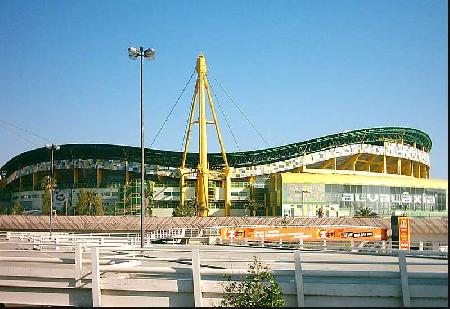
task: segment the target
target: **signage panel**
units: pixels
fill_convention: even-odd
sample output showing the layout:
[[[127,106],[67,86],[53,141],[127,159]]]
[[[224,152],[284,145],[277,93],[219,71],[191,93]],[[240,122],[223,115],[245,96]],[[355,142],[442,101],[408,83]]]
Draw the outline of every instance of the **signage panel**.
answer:
[[[410,250],[410,218],[408,217],[400,217],[398,218],[399,238],[399,249],[402,250]]]
[[[311,226],[309,227],[225,227],[220,229],[220,233],[222,240],[233,239],[238,240],[259,241],[263,240],[269,242],[276,242],[280,241],[291,242],[299,242],[301,238],[305,241],[317,241],[330,240],[351,241],[353,240],[360,241],[364,240],[369,241],[371,240],[376,241],[387,240],[387,231],[385,228],[353,226]]]

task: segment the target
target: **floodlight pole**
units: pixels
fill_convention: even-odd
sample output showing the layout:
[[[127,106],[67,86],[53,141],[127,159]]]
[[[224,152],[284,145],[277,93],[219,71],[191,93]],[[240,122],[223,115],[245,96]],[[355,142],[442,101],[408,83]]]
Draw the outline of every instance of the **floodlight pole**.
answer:
[[[144,204],[145,197],[144,182],[145,176],[144,153],[144,115],[143,92],[143,55],[144,57],[143,47],[140,47],[140,94],[141,116],[141,248],[145,247],[144,246],[144,237],[145,231],[144,224],[145,208]]]
[[[52,174],[50,181],[50,218],[49,216],[50,225],[49,229],[50,241],[52,238],[52,225],[53,205],[53,191],[54,171],[54,146],[52,143],[51,148],[51,176]]]
[[[150,59],[154,59],[154,52],[155,52],[153,48],[149,48],[144,51],[143,46],[138,49],[134,47],[129,47],[128,52],[131,59],[135,59],[140,56],[140,95],[141,117],[141,225],[141,248],[145,247],[144,246],[144,239],[145,231],[144,227],[145,209],[145,196],[144,183],[145,179],[144,140],[144,115],[143,92],[143,57]]]
[[[49,234],[51,240],[52,234],[52,226],[53,206],[53,195],[54,175],[54,150],[59,150],[59,145],[52,144],[46,145],[46,149],[47,148],[51,150],[51,178],[49,182],[50,203],[50,208],[49,225]]]

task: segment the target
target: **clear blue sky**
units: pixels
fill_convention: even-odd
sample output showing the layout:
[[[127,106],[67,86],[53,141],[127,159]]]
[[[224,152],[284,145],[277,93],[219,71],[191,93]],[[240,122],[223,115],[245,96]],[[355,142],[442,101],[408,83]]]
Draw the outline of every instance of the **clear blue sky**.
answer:
[[[31,133],[47,138],[56,143],[107,143],[140,146],[139,63],[127,57],[127,46],[155,47],[157,59],[144,65],[145,143],[148,147],[193,71],[197,55],[204,52],[211,71],[272,147],[346,130],[382,126],[403,126],[421,129],[430,135],[433,141],[431,177],[448,179],[448,2],[443,0],[395,1],[164,1],[20,1],[0,0],[0,120],[7,121],[29,131],[25,133],[0,121],[0,166],[17,154],[46,144]],[[265,144],[216,83],[209,78],[242,150],[266,148]],[[152,148],[179,151],[194,85],[192,81]],[[216,104],[227,151],[236,151],[237,147]],[[210,151],[217,151],[218,147],[210,128]],[[196,130],[190,150],[195,151],[197,135]]]

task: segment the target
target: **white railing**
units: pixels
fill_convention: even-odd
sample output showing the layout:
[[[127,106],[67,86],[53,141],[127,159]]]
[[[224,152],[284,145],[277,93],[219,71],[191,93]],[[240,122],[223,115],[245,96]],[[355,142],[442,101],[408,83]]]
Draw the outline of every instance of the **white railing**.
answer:
[[[412,251],[392,251],[393,256],[380,256],[306,251],[286,249],[281,251],[268,248],[246,248],[167,246],[139,248],[139,240],[133,246],[117,244],[116,235],[103,235],[103,244],[95,243],[95,235],[82,235],[86,243],[80,242],[81,238],[70,234],[66,243],[59,243],[60,250],[45,250],[56,243],[41,242],[43,249],[37,252],[27,245],[29,235],[23,234],[23,241],[14,241],[15,235],[7,242],[0,243],[0,303],[9,304],[83,306],[205,306],[218,305],[222,294],[223,275],[227,274],[235,276],[245,274],[253,256],[270,266],[272,274],[279,280],[287,306],[342,306],[352,298],[352,304],[362,306],[448,306],[448,260],[444,258],[429,259]],[[4,249],[1,243],[10,245],[21,244],[24,250]],[[64,236],[53,233],[52,237]],[[129,235],[132,240],[137,235]]]
[[[394,241],[332,241],[328,240],[318,241],[305,241],[299,238],[298,242],[275,241],[253,241],[246,239],[232,239],[223,240],[218,236],[214,228],[201,229],[195,228],[174,228],[171,229],[151,231],[146,234],[145,243],[147,247],[151,246],[153,241],[164,240],[174,244],[182,239],[188,240],[195,238],[203,238],[204,243],[231,246],[260,247],[287,249],[298,249],[304,251],[334,251],[353,252],[375,254],[394,254],[398,249],[399,243]],[[86,246],[97,246],[99,245],[140,247],[140,234],[134,233],[66,233],[61,232],[53,233],[51,239],[48,232],[0,232],[0,244],[3,239],[9,242],[16,241],[20,243],[23,248],[32,246],[34,250],[52,249],[59,250],[65,246],[73,249],[77,243],[82,243]],[[440,241],[419,241],[411,243],[410,248],[407,252],[413,254],[443,256],[448,257],[448,242]]]
[[[268,242],[263,239],[260,241],[253,241],[245,239],[236,240],[231,238],[232,239],[223,240],[219,239],[217,242],[218,245],[254,247],[259,247],[278,248],[317,251],[339,251],[350,252],[369,253],[390,254],[393,252],[398,251],[399,241],[332,241],[328,240],[318,241],[304,241],[301,239],[297,242],[286,242],[281,240],[277,242],[272,241]],[[412,254],[416,253],[418,254],[429,255],[448,256],[448,243],[440,241],[419,241],[410,243],[410,250],[405,251]]]

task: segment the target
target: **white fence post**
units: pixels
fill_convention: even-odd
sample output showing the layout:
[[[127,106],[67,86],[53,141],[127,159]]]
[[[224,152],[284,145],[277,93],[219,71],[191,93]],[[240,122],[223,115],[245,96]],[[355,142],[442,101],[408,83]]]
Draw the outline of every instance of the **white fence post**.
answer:
[[[304,250],[303,249],[303,242],[304,242],[302,237],[301,239],[300,237],[300,249]]]
[[[194,299],[195,307],[202,307],[202,301],[201,280],[200,265],[199,250],[197,249],[192,249],[192,273],[193,281]]]
[[[81,285],[82,275],[83,277],[82,269],[83,265],[82,264],[82,245],[79,243],[77,243],[75,249],[75,287],[80,287]]]
[[[405,252],[401,251],[398,251],[398,255],[399,265],[401,284],[403,301],[403,306],[405,307],[409,307],[411,306],[410,295],[408,278],[406,260]]]
[[[419,246],[419,251],[423,251],[424,249],[424,245],[423,241],[420,241]]]
[[[327,251],[327,241],[325,240],[323,240],[323,251]]]
[[[55,250],[57,250],[57,251],[61,248],[58,246],[60,242],[59,236],[57,234],[55,237]]]
[[[295,276],[297,295],[297,307],[303,307],[305,306],[304,295],[304,285],[302,273],[301,262],[300,253],[299,249],[294,251],[295,272]]]
[[[92,292],[92,306],[95,307],[100,307],[101,305],[101,296],[100,277],[99,252],[99,248],[97,247],[92,247],[91,258],[91,262]]]

